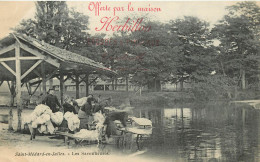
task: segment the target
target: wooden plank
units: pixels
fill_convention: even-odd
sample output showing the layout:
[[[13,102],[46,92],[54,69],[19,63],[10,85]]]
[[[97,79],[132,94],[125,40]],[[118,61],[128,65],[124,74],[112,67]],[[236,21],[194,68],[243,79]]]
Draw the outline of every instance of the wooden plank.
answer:
[[[0,62],[9,61],[13,61],[17,59],[14,57],[9,57],[7,58],[0,58]]]
[[[22,80],[24,77],[25,77],[33,70],[41,63],[42,63],[43,60],[38,60],[35,64],[26,71],[21,77]]]
[[[18,43],[16,42],[15,50],[16,64],[16,93],[17,107],[18,123],[17,130],[18,132],[21,131],[22,118],[21,116],[22,110],[21,93],[21,66],[19,58],[20,56],[20,48]]]
[[[41,57],[20,57],[20,60],[36,60],[43,59]]]
[[[4,67],[14,75],[16,76],[16,74],[6,63],[2,62],[0,62]]]
[[[15,49],[15,44],[13,44],[0,50],[0,55],[4,54],[10,51]]]
[[[30,48],[26,45],[22,43],[21,44],[21,48],[30,53],[38,57],[40,57],[40,59],[42,59],[52,65],[58,68],[59,66],[60,68],[60,63],[58,63],[56,59],[53,59],[44,55],[38,51]]]

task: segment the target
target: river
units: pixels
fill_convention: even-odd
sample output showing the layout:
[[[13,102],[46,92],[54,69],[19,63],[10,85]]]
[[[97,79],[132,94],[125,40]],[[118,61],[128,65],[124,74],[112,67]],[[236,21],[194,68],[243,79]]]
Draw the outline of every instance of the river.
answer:
[[[139,142],[140,150],[144,150],[140,156],[150,158],[159,158],[163,161],[174,161],[219,162],[237,162],[241,161],[250,162],[255,162],[260,161],[260,111],[252,108],[246,108],[246,106],[237,106],[225,104],[212,104],[214,105],[200,106],[192,106],[186,107],[184,106],[168,108],[140,108],[134,110],[134,116],[139,117],[144,117],[153,121],[153,129],[152,133],[149,137],[145,138]],[[137,149],[136,145],[128,146],[127,145],[118,149],[123,152],[133,151]]]

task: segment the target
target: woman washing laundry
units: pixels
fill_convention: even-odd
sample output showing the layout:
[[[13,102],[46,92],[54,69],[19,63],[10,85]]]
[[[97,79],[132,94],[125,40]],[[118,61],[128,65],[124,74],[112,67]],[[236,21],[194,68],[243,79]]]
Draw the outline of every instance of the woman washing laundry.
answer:
[[[79,99],[75,100],[74,105],[79,107],[80,108],[78,112],[78,116],[80,120],[80,129],[89,129],[89,124],[91,124],[93,120],[92,113],[92,105],[94,101],[95,100],[93,95],[88,95],[90,96]]]
[[[63,106],[62,104],[64,110],[64,114],[67,112],[74,112],[72,113],[77,114],[77,112],[74,106],[73,105],[72,100],[69,96],[65,96],[64,102]]]
[[[106,138],[106,141],[109,141],[109,139],[111,136],[112,135],[116,135],[117,126],[116,125],[114,122],[115,120],[119,120],[124,127],[126,128],[127,125],[126,124],[128,117],[128,113],[126,112],[118,112],[114,111],[116,112],[112,112],[107,115],[105,120],[104,122]]]

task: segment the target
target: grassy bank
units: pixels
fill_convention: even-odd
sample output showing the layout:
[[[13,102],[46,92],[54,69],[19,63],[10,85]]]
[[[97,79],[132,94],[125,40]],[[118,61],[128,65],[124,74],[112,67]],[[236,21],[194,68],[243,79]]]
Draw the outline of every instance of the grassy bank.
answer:
[[[188,102],[194,101],[192,95],[187,92],[143,92],[141,96],[139,93],[135,94],[134,92],[118,91],[93,91],[89,93],[92,94],[97,97],[99,95],[101,95],[101,98],[104,99],[110,97],[112,98],[112,105],[117,106],[118,106],[125,102],[129,98],[131,105],[132,106],[136,107],[143,106],[154,106],[158,107],[167,106],[175,104],[183,101]],[[1,92],[0,96],[4,101],[10,100],[10,98],[9,94],[2,94]],[[22,94],[22,98],[29,101],[29,97],[28,93],[24,92]],[[75,92],[66,92],[66,95],[68,95],[75,98]],[[86,93],[80,93],[80,97],[84,97]],[[56,91],[56,95],[60,98],[59,96],[60,96],[58,91]],[[37,96],[40,93],[36,93]],[[38,99],[34,98],[34,101]]]

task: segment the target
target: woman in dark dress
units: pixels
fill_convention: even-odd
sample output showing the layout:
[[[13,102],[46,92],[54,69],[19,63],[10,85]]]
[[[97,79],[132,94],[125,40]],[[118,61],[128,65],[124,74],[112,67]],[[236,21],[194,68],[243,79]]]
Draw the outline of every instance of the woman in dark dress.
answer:
[[[48,95],[43,99],[42,104],[44,104],[48,106],[49,106],[53,113],[57,112],[60,110],[56,108],[56,104],[60,109],[61,107],[61,105],[56,95],[54,95],[54,89],[49,89]]]
[[[126,123],[128,118],[128,113],[126,112],[113,112],[109,113],[106,117],[104,124],[106,127],[106,134],[109,139],[111,135],[115,135],[116,133],[116,126],[114,122],[115,120],[119,120],[122,124],[125,128],[126,127]]]
[[[65,103],[62,105],[64,110],[64,114],[67,112],[74,112],[72,113],[77,114],[75,107],[71,104],[72,102],[71,103],[71,98],[69,96],[65,96],[65,101],[64,99]]]

